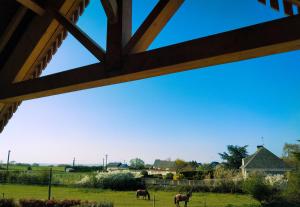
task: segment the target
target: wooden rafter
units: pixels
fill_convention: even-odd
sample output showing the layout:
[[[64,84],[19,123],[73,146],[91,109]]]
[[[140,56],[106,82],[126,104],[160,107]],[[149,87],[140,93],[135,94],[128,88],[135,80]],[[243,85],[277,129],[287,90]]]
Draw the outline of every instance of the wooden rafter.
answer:
[[[16,0],[24,6],[41,16],[48,12],[64,27],[85,47],[100,61],[105,61],[105,51],[94,41],[84,32],[77,26],[70,21],[70,20],[65,17],[58,11],[50,6],[49,7],[45,9],[35,2],[31,0]]]
[[[279,4],[278,0],[270,0],[270,4],[272,8],[279,11]]]
[[[60,13],[60,12],[52,8],[48,8],[47,11],[49,11],[57,21],[71,33],[81,44],[85,47],[100,61],[105,61],[105,51],[94,41],[90,38],[89,38],[87,34],[82,31],[79,27],[74,24]]]
[[[12,35],[15,31],[17,27],[20,23],[22,19],[26,13],[27,9],[24,7],[20,7],[22,8],[19,8],[15,15],[12,19],[9,25],[6,29],[3,34],[0,35],[0,53],[1,53],[7,43],[10,39]]]
[[[31,10],[37,14],[41,16],[45,14],[45,10],[40,6],[38,4],[31,0],[15,0],[24,6],[25,7]]]
[[[118,70],[107,71],[105,66],[100,63],[68,71],[10,85],[5,86],[6,90],[0,91],[0,102],[8,102],[35,98],[95,87],[136,80],[166,74],[178,72],[195,68],[200,68],[225,63],[237,61],[300,49],[300,16],[292,16],[231,31],[189,41],[140,53],[130,55],[124,60],[123,67]]]
[[[175,13],[184,1],[185,0],[160,0],[145,20],[135,33],[126,46],[124,50],[124,54],[142,52],[146,50],[150,45],[156,37],[165,26],[170,19]]]
[[[279,1],[281,1],[283,4],[283,11],[285,14],[290,16],[295,15],[295,13],[293,7],[294,6],[296,6],[298,9],[298,14],[300,10],[300,0],[274,0],[270,0],[270,6],[274,9],[278,11],[279,11],[280,7],[279,6]],[[265,5],[267,4],[267,1],[265,0],[257,0],[261,3]],[[297,12],[296,13],[297,15]]]
[[[32,19],[24,32],[21,36],[16,46],[0,70],[0,85],[26,80],[37,76],[46,66],[51,57],[64,38],[66,34],[56,22],[48,14],[42,17],[36,16]],[[66,1],[53,1],[53,6],[68,17],[76,17],[81,14],[88,0],[68,0]],[[0,133],[17,108],[21,102],[14,102],[16,103],[0,104]],[[0,86],[0,90],[7,90]]]
[[[300,0],[285,0],[295,5],[300,6]]]
[[[102,5],[107,16],[109,24],[110,23],[116,23],[118,19],[117,20],[118,16],[118,5],[117,0],[101,0]]]

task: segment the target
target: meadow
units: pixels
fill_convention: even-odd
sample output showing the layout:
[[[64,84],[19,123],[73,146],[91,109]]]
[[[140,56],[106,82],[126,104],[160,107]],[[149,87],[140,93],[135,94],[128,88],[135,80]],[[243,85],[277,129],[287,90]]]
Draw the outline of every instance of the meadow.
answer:
[[[175,206],[173,199],[176,192],[150,191],[151,196],[151,200],[137,200],[134,191],[115,191],[95,189],[63,187],[52,187],[52,197],[56,199],[76,199],[92,201],[109,201],[113,202],[115,207],[153,207],[153,195],[155,195],[156,207],[160,207]],[[206,206],[219,207],[224,207],[230,204],[240,207],[252,204],[251,206],[255,205],[259,206],[258,202],[247,195],[233,194],[209,193],[193,193],[193,195],[188,206],[193,207],[202,207]],[[23,198],[46,199],[48,194],[48,190],[47,186],[14,185],[10,184],[3,185],[0,185],[0,194],[4,194],[5,198],[13,198],[17,200]]]

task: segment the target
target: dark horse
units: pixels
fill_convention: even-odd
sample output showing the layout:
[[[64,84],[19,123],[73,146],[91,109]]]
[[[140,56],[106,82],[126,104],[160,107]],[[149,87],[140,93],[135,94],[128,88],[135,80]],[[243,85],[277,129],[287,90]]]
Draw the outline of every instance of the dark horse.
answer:
[[[147,196],[149,201],[150,199],[150,195],[148,191],[146,190],[142,190],[140,189],[136,191],[136,195],[137,199],[141,196],[144,198],[142,199],[146,199],[146,195]]]
[[[188,202],[189,202],[189,198],[192,196],[192,192],[187,193],[186,195],[182,194],[177,194],[174,198],[174,203],[175,203],[177,207],[179,207],[179,202],[184,201],[185,203],[185,207],[186,207]]]

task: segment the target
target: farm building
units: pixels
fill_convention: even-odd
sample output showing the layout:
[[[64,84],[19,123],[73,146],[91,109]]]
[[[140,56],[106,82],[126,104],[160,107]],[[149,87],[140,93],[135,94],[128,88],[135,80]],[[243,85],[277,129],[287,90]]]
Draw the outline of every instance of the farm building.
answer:
[[[242,166],[241,166],[243,177],[246,178],[252,173],[255,172],[262,172],[268,174],[283,174],[291,169],[285,164],[283,160],[278,157],[270,151],[263,146],[257,146],[257,150],[254,154],[243,159],[242,160]]]
[[[108,163],[107,166],[107,170],[113,171],[112,170],[127,169],[128,167],[128,165],[127,164],[123,164],[120,162],[110,162],[112,163]]]

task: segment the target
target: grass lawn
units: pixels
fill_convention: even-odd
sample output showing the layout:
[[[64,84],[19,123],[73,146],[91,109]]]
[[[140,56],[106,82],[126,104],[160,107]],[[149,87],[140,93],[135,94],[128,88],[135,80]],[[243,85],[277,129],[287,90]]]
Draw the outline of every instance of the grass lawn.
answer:
[[[58,187],[52,187],[52,196],[56,199],[76,199],[94,201],[112,201],[115,207],[152,207],[153,205],[152,201],[144,200],[137,200],[133,191],[121,192],[93,189],[78,188]],[[205,193],[194,193],[188,205],[190,207],[204,207],[205,201],[207,207],[224,207],[229,204],[232,204],[236,206],[241,206],[245,204],[257,204],[259,203],[247,195],[227,194]],[[14,198],[17,200],[21,198],[27,198],[46,199],[48,194],[48,188],[45,186],[12,185],[4,185],[0,184],[0,194],[4,193],[6,198]],[[176,192],[163,192],[161,191],[153,192],[149,191],[152,197],[151,200],[152,200],[154,193],[156,200],[156,207],[162,207],[175,206],[174,203],[173,198]],[[181,206],[185,206],[182,203]]]

